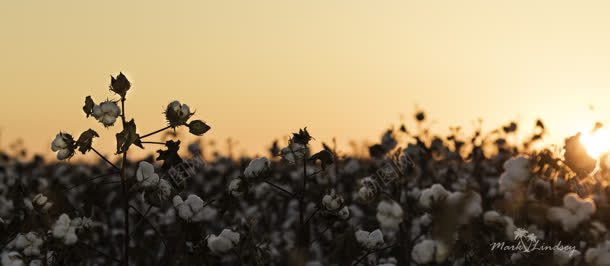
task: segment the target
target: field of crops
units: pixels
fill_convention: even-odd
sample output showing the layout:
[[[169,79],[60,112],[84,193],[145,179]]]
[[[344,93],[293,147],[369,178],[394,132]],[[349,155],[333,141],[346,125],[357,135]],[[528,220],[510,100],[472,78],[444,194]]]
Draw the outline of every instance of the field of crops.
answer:
[[[201,136],[214,127],[194,118],[188,105],[175,101],[168,104],[165,114],[167,126],[147,134],[137,131],[135,121],[125,114],[125,99],[131,86],[126,77],[121,74],[111,80],[111,89],[117,99],[97,103],[88,96],[82,109],[88,119],[97,119],[104,127],[118,127],[116,159],[106,158],[95,149],[96,131],[90,130],[74,136],[62,131],[54,137],[51,149],[61,161],[48,163],[40,157],[26,159],[15,154],[3,153],[0,159],[0,240],[2,265],[381,265],[610,265],[610,243],[606,240],[610,209],[607,190],[610,162],[605,154],[592,157],[582,144],[581,135],[569,136],[561,149],[544,149],[538,145],[545,135],[545,126],[540,120],[533,126],[510,123],[489,132],[477,131],[470,136],[455,128],[445,137],[426,130],[426,115],[421,111],[411,118],[417,128],[380,129],[383,134],[377,144],[367,146],[368,155],[356,155],[338,150],[334,144],[316,141],[314,129],[296,129],[288,142],[274,141],[267,156],[255,158],[231,158],[222,154],[209,155],[198,143],[183,143],[177,138],[159,140],[159,134],[180,127],[188,127],[190,133]],[[129,160],[128,152],[141,147],[156,153],[143,161]],[[97,153],[101,159],[94,164],[77,163],[68,159],[85,153]],[[516,138],[517,131],[531,131],[528,138]]]

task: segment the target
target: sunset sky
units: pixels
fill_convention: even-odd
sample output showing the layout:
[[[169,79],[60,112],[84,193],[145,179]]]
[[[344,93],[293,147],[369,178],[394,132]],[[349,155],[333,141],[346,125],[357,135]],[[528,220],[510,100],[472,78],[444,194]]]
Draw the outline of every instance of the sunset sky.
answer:
[[[282,138],[306,125],[318,142],[327,141],[336,135],[343,150],[348,150],[347,140],[377,140],[384,129],[400,123],[401,114],[410,119],[417,106],[426,110],[436,130],[442,133],[451,125],[460,125],[469,130],[477,118],[483,118],[486,129],[517,119],[527,131],[539,116],[549,127],[551,141],[558,141],[599,121],[610,123],[610,2],[604,1],[333,1],[326,0],[284,1],[21,1],[0,2],[0,87],[3,93],[0,107],[1,149],[21,137],[30,150],[51,154],[49,144],[60,129],[77,135],[87,128],[95,128],[105,139],[94,144],[109,154],[114,150],[114,134],[120,127],[105,129],[91,118],[86,119],[81,109],[85,95],[92,95],[96,101],[116,97],[108,91],[110,76],[123,71],[133,83],[127,102],[127,115],[135,119],[142,134],[164,127],[162,110],[171,100],[180,100],[197,110],[196,116],[213,126],[206,138],[222,141],[230,136],[238,141],[236,152],[263,153],[274,138]]]

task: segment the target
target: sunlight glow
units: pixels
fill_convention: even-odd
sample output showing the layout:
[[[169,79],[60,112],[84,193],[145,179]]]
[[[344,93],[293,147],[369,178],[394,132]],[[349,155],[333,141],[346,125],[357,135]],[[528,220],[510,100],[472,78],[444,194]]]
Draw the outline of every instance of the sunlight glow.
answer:
[[[592,132],[590,130],[589,132],[585,131],[581,132],[581,136],[580,141],[586,149],[588,154],[594,158],[597,158],[604,153],[610,150],[610,131],[606,128],[602,128]]]

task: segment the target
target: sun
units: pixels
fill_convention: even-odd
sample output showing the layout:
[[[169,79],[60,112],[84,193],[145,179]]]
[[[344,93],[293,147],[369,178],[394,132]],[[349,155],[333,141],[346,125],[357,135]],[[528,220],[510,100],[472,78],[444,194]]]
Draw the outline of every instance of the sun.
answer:
[[[600,156],[604,153],[610,150],[610,131],[606,128],[601,128],[594,131],[581,131],[580,141],[585,148],[588,154],[594,158],[598,158]]]

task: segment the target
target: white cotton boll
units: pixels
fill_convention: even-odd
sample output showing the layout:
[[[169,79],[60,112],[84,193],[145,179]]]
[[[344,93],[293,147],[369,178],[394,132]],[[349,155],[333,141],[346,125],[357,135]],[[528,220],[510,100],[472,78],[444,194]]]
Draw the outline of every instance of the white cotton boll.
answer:
[[[290,143],[287,147],[283,148],[280,152],[282,158],[292,164],[296,164],[297,160],[301,160],[303,158],[307,151],[307,147],[305,145],[298,143]]]
[[[338,217],[344,220],[350,217],[350,211],[348,207],[346,206],[345,206],[337,212]]]
[[[362,230],[358,230],[355,234],[356,239],[359,244],[363,247],[370,250],[374,249],[379,248],[384,244],[383,236],[382,232],[378,229],[376,231],[370,232]]]
[[[366,186],[362,186],[358,191],[358,197],[365,201],[368,201],[375,197],[375,193],[374,190]]]
[[[171,195],[172,186],[171,185],[168,181],[164,179],[160,179],[158,185],[158,190],[161,195],[166,199]]]
[[[435,184],[430,187],[423,190],[421,193],[419,200],[419,204],[424,207],[427,208],[431,208],[433,204],[444,200],[449,194],[449,193],[442,185],[438,184]]]
[[[60,160],[64,160],[69,158],[72,153],[69,149],[62,149],[58,151],[57,155],[57,159]]]
[[[52,229],[52,233],[55,238],[64,238],[68,232],[70,225],[71,222],[69,216],[66,214],[61,214],[60,216],[54,225]]]
[[[25,265],[22,259],[22,255],[18,252],[14,251],[10,252],[3,252],[1,255],[1,261],[3,266],[23,266]]]
[[[565,232],[570,232],[577,228],[579,224],[590,219],[591,215],[595,214],[595,203],[590,199],[583,199],[574,193],[567,193],[563,199],[563,207],[551,207],[547,212],[547,219],[552,222],[560,224]]]
[[[604,242],[595,247],[587,249],[585,256],[585,261],[590,265],[595,266],[610,265],[610,244],[609,240]]]
[[[224,253],[234,248],[237,243],[239,243],[239,233],[234,232],[228,229],[224,229],[219,236],[213,234],[207,237],[207,243],[208,247],[213,253],[218,254]]]
[[[417,263],[420,264],[427,264],[432,262],[434,258],[435,252],[435,248],[436,244],[434,240],[431,240],[427,239],[420,242],[413,247],[411,254],[412,259]]]
[[[449,247],[440,241],[425,239],[414,246],[412,251],[411,256],[416,263],[421,264],[427,264],[432,262],[441,263],[445,261],[448,257],[450,253]]]
[[[56,152],[63,149],[66,149],[68,145],[65,141],[61,133],[59,134],[57,134],[55,138],[52,142],[51,149],[52,147],[52,151]]]
[[[265,157],[261,157],[251,161],[244,171],[244,175],[248,178],[253,178],[257,177],[267,171],[270,167],[270,160]]]
[[[229,229],[225,229],[220,233],[219,237],[223,237],[230,240],[232,243],[237,244],[239,243],[240,239],[240,234]]]
[[[567,265],[575,258],[581,255],[581,253],[577,250],[567,250],[555,249],[553,252],[553,264],[556,265]]]
[[[29,266],[42,266],[44,265],[42,261],[43,260],[32,260],[31,262],[30,260]]]
[[[75,231],[77,229],[74,227],[70,227],[64,238],[64,244],[69,245],[71,245],[77,242],[78,238]]]
[[[503,223],[503,220],[502,215],[501,215],[496,211],[488,211],[483,214],[483,219],[485,224],[488,225],[495,224],[499,224]]]
[[[326,210],[331,211],[336,211],[343,206],[343,199],[340,195],[336,193],[334,189],[332,190],[331,190],[330,194],[325,195],[322,200],[322,204]]]
[[[196,222],[207,221],[211,221],[215,219],[217,215],[218,211],[208,206],[206,206],[201,209],[197,211],[194,211],[194,215],[191,217],[191,221]]]
[[[141,186],[146,187],[157,186],[159,182],[159,177],[155,172],[155,170],[153,165],[147,162],[143,161],[141,161],[136,172],[136,178],[138,182]]]
[[[402,208],[399,204],[394,201],[381,201],[377,207],[377,212],[376,217],[382,228],[393,229],[397,229],[402,221],[403,219],[404,212]]]
[[[198,196],[194,194],[190,194],[184,202],[186,204],[194,211],[192,212],[196,212],[202,209],[204,205],[204,201]]]
[[[47,203],[48,198],[45,196],[41,194],[38,194],[33,198],[32,202],[36,204],[37,205],[43,206],[46,202]]]
[[[238,198],[242,197],[244,193],[242,192],[240,188],[241,188],[242,180],[238,178],[234,178],[236,179],[231,180],[228,187],[228,190],[231,195]]]
[[[457,192],[448,194],[450,195],[446,197],[446,201],[449,206],[463,206],[463,210],[458,218],[460,224],[464,224],[468,223],[471,219],[479,216],[482,212],[481,198],[479,194],[475,192],[467,193]]]
[[[521,188],[531,177],[530,168],[530,164],[529,159],[523,156],[519,156],[507,160],[504,164],[504,171],[501,175],[499,179],[500,191],[504,192],[508,192],[517,190]]]

